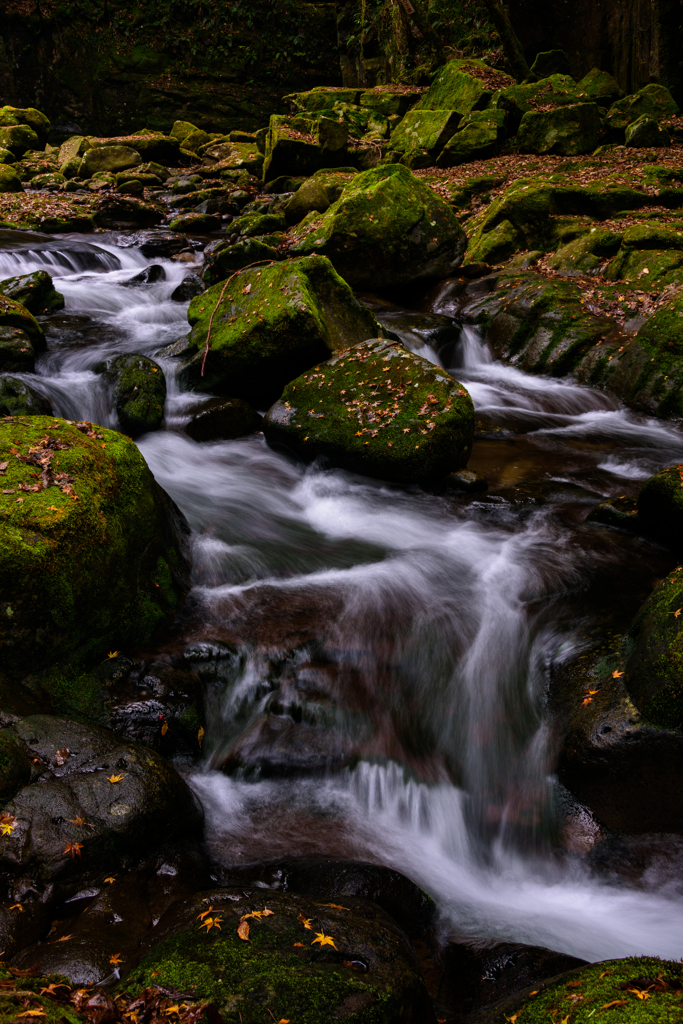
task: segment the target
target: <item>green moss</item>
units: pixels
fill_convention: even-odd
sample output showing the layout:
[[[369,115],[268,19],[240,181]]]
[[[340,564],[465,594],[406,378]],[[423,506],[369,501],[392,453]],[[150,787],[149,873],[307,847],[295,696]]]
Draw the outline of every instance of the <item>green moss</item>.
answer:
[[[6,984],[8,988],[0,989],[0,1024],[16,1024],[17,1018],[26,1012],[26,1003],[33,1010],[41,1010],[43,1015],[33,1018],[47,1024],[83,1024],[85,1017],[76,1011],[75,1007],[69,1002],[55,999],[40,994],[40,990],[52,984],[65,986],[56,993],[67,995],[72,986],[62,975],[44,975],[16,978],[6,969],[0,967],[0,981]],[[11,995],[10,985],[13,990],[32,993],[28,996]],[[24,1021],[33,1019],[24,1017]]]
[[[103,372],[113,389],[114,404],[122,431],[132,437],[136,437],[143,433],[158,429],[163,419],[166,394],[166,383],[164,374],[159,364],[144,356],[132,354],[118,356],[108,362],[104,368]]]
[[[451,60],[438,70],[429,89],[416,105],[419,110],[452,110],[464,115],[475,109],[481,109],[490,99],[493,90],[484,83],[494,78],[499,88],[505,85],[514,86],[514,80],[508,76],[487,66],[484,62],[475,59],[465,60]]]
[[[534,987],[536,994],[514,999],[514,1005],[521,1007],[520,1019],[529,1024],[547,1024],[548,1020],[564,1019],[578,1024],[600,1014],[610,1013],[627,1024],[669,1024],[680,1019],[681,964],[649,957],[635,957],[593,964],[564,976],[557,982],[543,983]],[[510,1019],[512,1001],[508,1001],[501,1009],[487,1013],[483,1018],[487,1024],[503,1024]],[[641,999],[633,990],[649,992],[647,998]]]
[[[48,699],[55,714],[89,724],[106,726],[110,723],[106,707],[106,694],[101,684],[95,675],[83,672],[80,666],[52,670],[41,676],[38,682]]]
[[[576,103],[571,105],[561,106],[554,110],[531,110],[524,114],[516,138],[516,144],[520,152],[541,154],[554,153],[571,156],[591,152],[596,148],[600,126],[600,118],[597,105],[592,103]]]

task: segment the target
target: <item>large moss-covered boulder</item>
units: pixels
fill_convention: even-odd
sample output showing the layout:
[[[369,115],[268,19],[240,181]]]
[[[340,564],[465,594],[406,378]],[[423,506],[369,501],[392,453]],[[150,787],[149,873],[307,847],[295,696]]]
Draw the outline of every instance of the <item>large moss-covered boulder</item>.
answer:
[[[430,156],[435,157],[456,131],[462,115],[452,110],[414,110],[407,113],[392,134],[389,146],[391,151],[397,153],[408,153],[413,150],[424,149]]]
[[[338,901],[316,899],[287,892],[237,889],[206,890],[169,908],[147,941],[153,948],[120,985],[124,992],[135,995],[152,985],[174,991],[192,991],[197,998],[211,1002],[224,1020],[241,1019],[243,1024],[261,1024],[267,1006],[276,1021],[291,1020],[303,1024],[339,1019],[377,1024],[433,1024],[435,1019],[410,942],[393,920],[373,902],[348,896]]]
[[[626,685],[633,700],[646,721],[665,728],[683,728],[683,613],[683,568],[679,567],[656,586],[654,591],[641,608],[631,630],[634,646],[626,666]],[[680,481],[683,471],[677,469],[675,475]]]
[[[412,87],[401,85],[380,85],[362,92],[358,101],[360,107],[379,114],[387,118],[394,116],[402,116],[417,102],[421,99],[424,89],[419,87]]]
[[[561,106],[553,110],[541,111],[529,111],[523,115],[517,135],[517,145],[520,152],[541,154],[552,153],[571,156],[592,152],[596,149],[600,124],[600,117],[597,105],[593,103],[580,103]]]
[[[11,193],[23,191],[23,186],[20,178],[16,172],[9,166],[0,166],[0,193]]]
[[[473,444],[474,414],[472,400],[463,386],[431,363],[409,352],[399,343],[376,338],[360,344],[305,373],[286,387],[280,400],[268,411],[262,427],[269,442],[283,445],[307,462],[322,455],[341,468],[405,484],[433,482],[466,465]]]
[[[278,398],[285,384],[322,359],[383,332],[369,310],[358,301],[327,259],[314,256],[264,267],[247,269],[226,286],[219,284],[192,300],[187,314],[192,328],[186,353],[191,358],[179,374],[180,383],[187,387],[242,398],[261,408]],[[212,316],[210,343],[203,377],[200,372]]]
[[[29,337],[17,327],[0,326],[0,374],[24,373],[33,371],[35,364],[35,351]]]
[[[12,152],[20,159],[26,151],[37,149],[39,145],[39,140],[35,131],[27,125],[22,124],[16,125],[0,127],[0,146]]]
[[[504,112],[500,110],[488,110],[469,115],[459,129],[447,142],[438,156],[435,164],[439,167],[449,167],[476,160],[485,159],[494,155],[504,126]]]
[[[360,92],[357,88],[343,88],[320,86],[307,91],[290,94],[283,97],[283,101],[287,103],[293,113],[300,112],[308,112],[313,113],[330,109],[337,103],[358,104]]]
[[[587,233],[558,248],[555,254],[547,258],[548,266],[564,276],[581,276],[585,274],[597,273],[607,259],[615,256],[621,247],[622,235],[607,228],[596,227]]]
[[[679,111],[679,107],[668,89],[664,86],[654,83],[650,83],[634,94],[617,101],[610,108],[605,121],[606,127],[615,131],[622,131],[630,124],[638,118],[644,115],[657,119],[676,115]]]
[[[64,296],[54,289],[51,276],[46,271],[35,271],[33,273],[0,280],[0,295],[10,298],[22,304],[30,313],[35,314],[64,308]]]
[[[594,68],[577,83],[577,94],[580,99],[597,103],[601,106],[609,106],[623,97],[623,91],[614,77],[607,72]]]
[[[344,188],[354,175],[348,172],[332,172],[324,171],[318,173],[303,183],[286,204],[283,209],[286,224],[291,226],[298,223],[309,213],[314,211],[321,213],[326,211],[340,196]]]
[[[120,429],[130,437],[137,437],[142,434],[159,428],[163,420],[166,395],[166,381],[162,370],[158,363],[145,356],[137,354],[124,354],[111,359],[102,367],[97,367],[103,374],[111,390],[113,403],[119,420]]]
[[[223,280],[237,271],[251,266],[256,263],[277,262],[282,259],[282,255],[275,246],[275,240],[270,235],[263,238],[254,238],[246,236],[232,243],[226,240],[221,242],[218,247],[206,255],[201,279],[208,285]]]
[[[658,121],[652,117],[644,114],[627,126],[625,132],[625,143],[627,147],[638,148],[665,147],[671,145],[671,136],[667,130],[659,125]]]
[[[38,138],[39,146],[44,146],[50,131],[51,123],[45,114],[34,108],[18,108],[6,105],[0,108],[0,126],[25,125],[32,129]]]
[[[39,779],[17,791],[3,808],[13,827],[0,846],[0,866],[3,871],[36,873],[43,881],[64,877],[77,878],[119,869],[122,858],[138,857],[152,846],[191,829],[201,818],[190,789],[173,768],[156,752],[139,744],[124,740],[108,730],[53,716],[33,715],[2,732],[40,766]]]
[[[44,351],[46,347],[45,335],[40,325],[30,311],[20,301],[0,293],[0,326],[18,328],[29,336],[36,351]]]
[[[348,128],[344,122],[333,118],[316,116],[310,118],[272,115],[265,143],[265,155],[262,174],[264,181],[270,181],[284,175],[309,175],[324,167],[342,166],[348,162],[347,153]]]
[[[344,189],[340,198],[323,214],[309,223],[305,235],[292,246],[292,254],[301,255],[317,252],[327,256],[344,279],[354,287],[382,287],[449,276],[461,264],[467,242],[465,234],[449,204],[401,164],[378,167],[355,176]]]
[[[143,161],[141,155],[134,149],[128,146],[118,144],[88,149],[84,154],[80,168],[81,177],[91,177],[95,173],[104,171],[115,172],[131,168],[140,165]]]
[[[51,402],[42,393],[19,378],[11,376],[9,372],[0,376],[0,416],[49,416],[53,411]],[[30,353],[20,351],[24,347],[19,337],[20,350],[18,355],[14,353],[15,361],[21,363],[19,356],[25,356],[28,360]],[[9,363],[12,354],[11,350],[4,355]],[[24,366],[21,371],[17,370],[11,372],[26,372],[29,368]]]
[[[167,624],[187,590],[186,524],[181,514],[157,484],[133,441],[118,432],[41,416],[8,419],[0,423],[0,463],[6,463],[0,507],[0,642],[3,652],[3,671],[17,675],[74,657],[101,659],[110,650],[146,641]]]
[[[549,110],[561,106],[583,102],[575,81],[570,75],[555,74],[535,82],[528,82],[521,84],[512,83],[496,91],[491,98],[490,106],[507,110],[512,114],[521,114],[534,110]]]
[[[495,91],[515,84],[514,79],[507,75],[488,66],[480,60],[458,60],[448,61],[437,73],[429,89],[420,99],[417,108],[421,110],[448,109],[456,111],[463,115],[486,106]]]

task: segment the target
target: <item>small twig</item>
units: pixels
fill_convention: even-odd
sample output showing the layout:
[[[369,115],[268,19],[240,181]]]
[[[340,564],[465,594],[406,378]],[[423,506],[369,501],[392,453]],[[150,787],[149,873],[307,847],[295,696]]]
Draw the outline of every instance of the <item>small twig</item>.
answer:
[[[239,274],[244,270],[265,263],[269,263],[273,265],[274,261],[270,260],[260,260],[241,268],[232,274],[225,282],[218,300],[212,312],[210,317],[200,375],[202,378],[204,375],[205,365],[209,350],[210,341],[213,319],[218,307],[222,302],[226,290],[229,283]]]

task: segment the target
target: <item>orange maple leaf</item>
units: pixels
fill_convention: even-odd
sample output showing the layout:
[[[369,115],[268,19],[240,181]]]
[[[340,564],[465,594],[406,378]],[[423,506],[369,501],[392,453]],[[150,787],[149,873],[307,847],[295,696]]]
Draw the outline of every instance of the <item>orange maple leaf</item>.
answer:
[[[81,851],[83,847],[82,843],[67,843],[63,852],[70,854],[72,860],[77,856],[81,859]]]
[[[336,950],[337,948],[334,941],[333,937],[326,935],[322,932],[320,933],[316,933],[316,938],[312,941],[311,945],[319,943],[321,947],[328,945],[332,946]]]

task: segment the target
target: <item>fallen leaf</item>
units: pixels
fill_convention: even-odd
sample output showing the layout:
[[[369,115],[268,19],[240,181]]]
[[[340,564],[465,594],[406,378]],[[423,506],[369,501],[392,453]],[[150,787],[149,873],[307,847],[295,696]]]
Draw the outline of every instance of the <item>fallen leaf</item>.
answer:
[[[60,749],[56,751],[55,758],[56,762],[58,766],[62,766],[66,761],[70,755],[69,749],[65,747]]]
[[[601,974],[600,974],[599,978],[601,979],[611,973],[609,970],[606,970],[606,971]]]
[[[239,924],[237,930],[237,934],[240,939],[244,941],[249,941],[249,931],[250,931],[248,922],[246,920],[242,920]]]
[[[105,884],[106,883],[111,884],[116,880],[114,876],[110,876],[104,879]]]
[[[15,903],[14,905],[10,906],[9,910],[17,909],[21,912],[23,912],[23,906],[19,903]]]
[[[204,727],[200,727],[198,731],[197,737],[199,746],[201,750],[202,744],[202,743],[205,733]]]
[[[24,1017],[28,1017],[47,1016],[46,1011],[39,1009],[32,1009],[16,1015],[20,1018]]]
[[[208,917],[204,920],[200,926],[200,928],[207,928],[207,933],[214,927],[221,931],[222,915],[216,915],[213,917]]]
[[[274,912],[267,908],[265,908],[262,912],[262,916],[265,917],[274,916]]]
[[[505,1019],[511,1023],[509,1024],[515,1024],[516,1020],[517,1021],[521,1014],[522,1010],[519,1010],[517,1013],[510,1017],[507,1017],[505,1014]]]
[[[318,943],[322,946],[328,945],[332,946],[336,950],[337,948],[334,941],[333,937],[328,936],[321,932],[322,933],[316,933],[316,938],[312,941],[311,945]]]
[[[297,947],[304,948],[304,944],[300,942],[296,942],[292,945],[295,947]]]
[[[619,678],[624,675],[623,671],[614,670],[612,674],[612,677],[616,679]]]
[[[161,735],[164,736],[167,734],[169,727],[168,722],[164,722],[161,728]]]
[[[204,920],[213,910],[213,906],[209,906],[208,910],[202,912],[198,915],[196,919],[200,920]]]
[[[119,775],[112,775],[107,778],[107,782],[108,781],[112,784],[116,784],[126,777],[124,773]]]
[[[249,294],[252,288],[252,284],[248,284],[242,290],[242,294]]]
[[[117,965],[122,963],[122,959],[119,953],[112,955],[109,959],[109,963],[113,965]]]
[[[0,831],[2,835],[11,835],[13,830],[16,826],[16,822],[0,822]]]
[[[590,697],[586,697],[582,702],[582,706],[586,706],[592,703],[594,698]]]
[[[83,818],[78,815],[76,819],[66,819],[69,821],[79,827],[84,827],[95,828],[92,824],[88,822]]]
[[[628,1001],[626,1000],[616,1000],[602,1006],[601,1009],[604,1010],[609,1009],[615,1007],[619,1007],[627,1005]]]
[[[339,905],[331,903],[326,903],[328,904],[321,904],[321,906],[328,907],[333,909],[337,909],[347,911],[350,909]]]
[[[72,934],[68,934],[60,937],[57,941],[62,942],[70,940],[73,936]]]
[[[567,988],[576,988],[580,986],[583,982],[582,980],[578,980],[576,981],[567,983]]]
[[[681,607],[674,612],[674,617],[680,617],[682,611]]]
[[[55,995],[57,989],[64,988],[70,991],[70,987],[68,985],[61,983],[50,983],[48,986],[40,989],[39,994]]]
[[[84,845],[80,843],[67,843],[63,852],[70,854],[72,860],[77,856],[81,859],[81,851]]]
[[[113,659],[119,656],[119,651],[110,651],[107,656],[108,659]]]
[[[646,1000],[650,998],[650,993],[636,988],[630,988],[626,990],[630,993],[634,994],[641,1000]]]
[[[298,922],[304,926],[308,930],[312,930],[311,921],[312,919],[305,919],[301,913],[298,918]]]
[[[175,1005],[168,1007],[163,1011],[166,1015],[170,1015],[174,1013],[179,1014],[180,1010],[179,1004],[175,1004]]]

